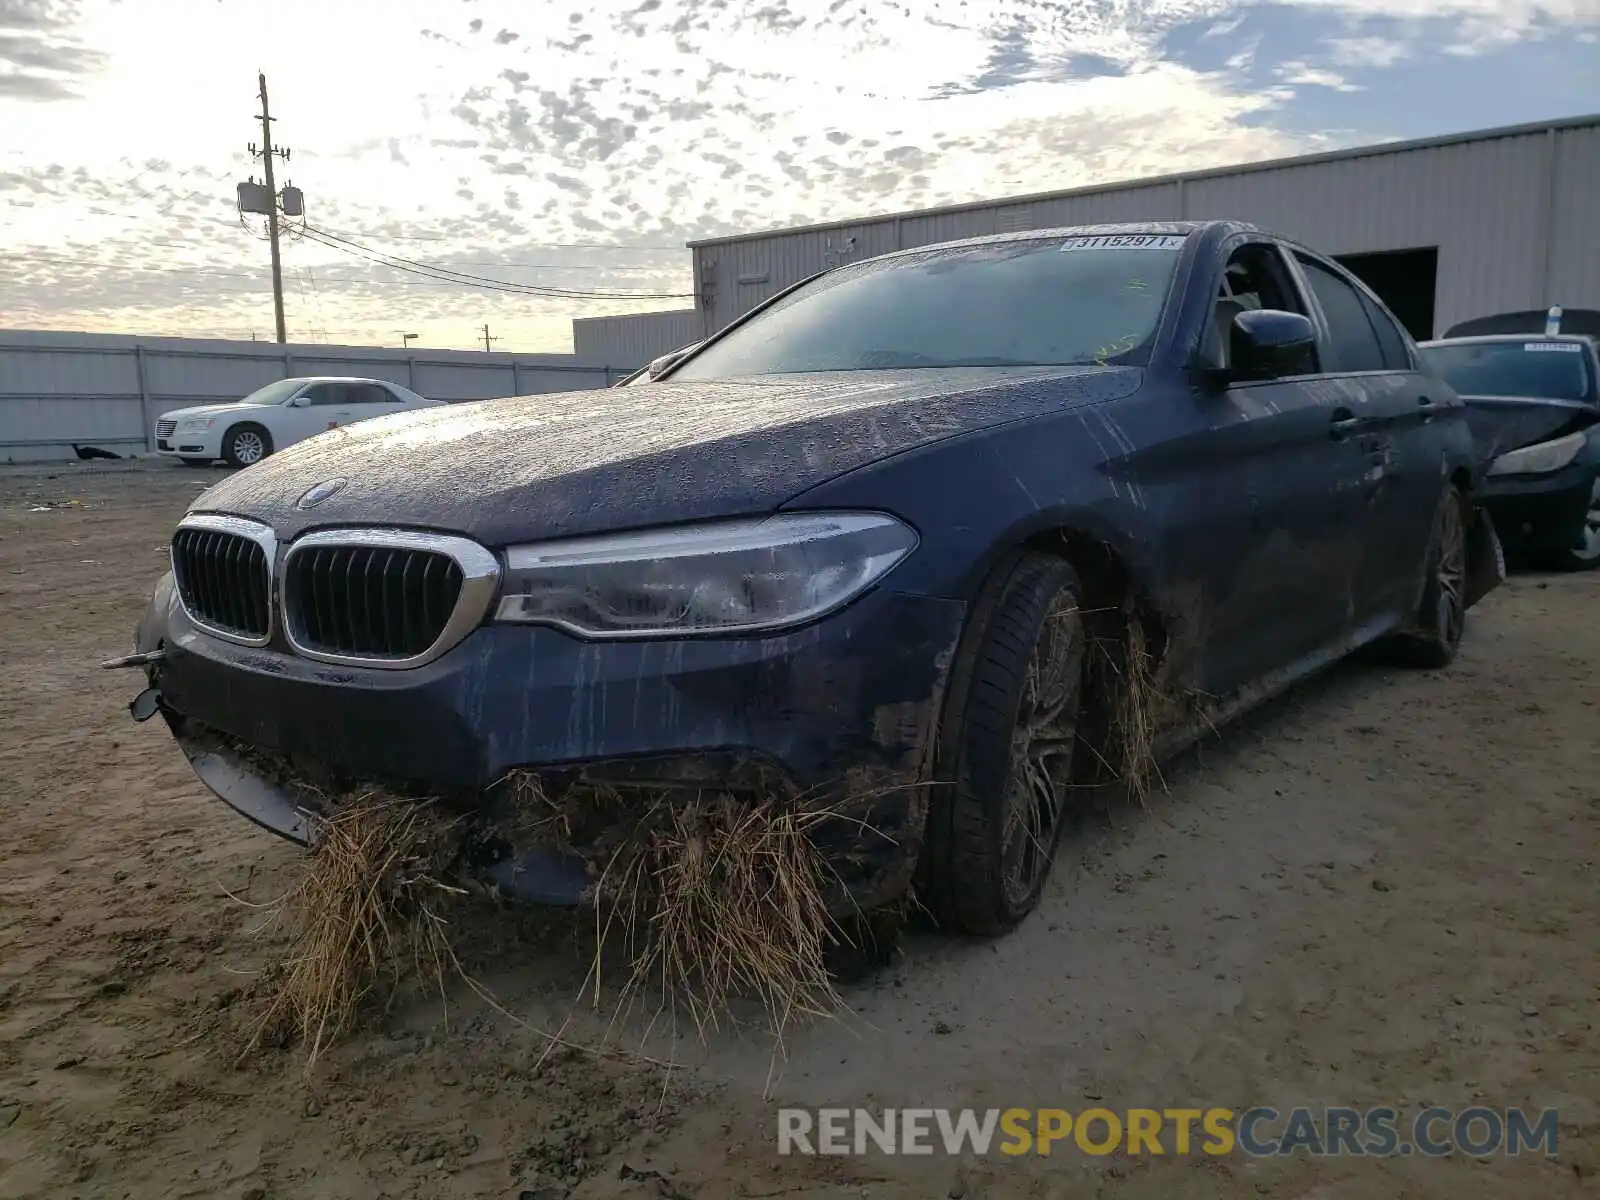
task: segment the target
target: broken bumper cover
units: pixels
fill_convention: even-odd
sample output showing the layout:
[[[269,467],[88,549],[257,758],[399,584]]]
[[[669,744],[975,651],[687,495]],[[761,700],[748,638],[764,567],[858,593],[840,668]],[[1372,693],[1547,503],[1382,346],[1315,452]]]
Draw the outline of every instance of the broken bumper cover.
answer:
[[[1596,465],[1585,460],[1557,471],[1541,475],[1513,475],[1487,476],[1480,487],[1478,501],[1491,513],[1502,540],[1516,548],[1562,550],[1571,548],[1581,540],[1597,473]]]
[[[148,669],[153,694],[141,697],[146,714],[159,710],[202,782],[239,813],[278,835],[309,845],[315,825],[288,787],[273,779],[241,747],[304,761],[340,778],[383,785],[399,793],[472,801],[515,769],[621,768],[644,761],[751,760],[774,768],[799,791],[871,793],[864,819],[877,834],[863,832],[848,887],[852,903],[870,906],[904,889],[921,846],[928,757],[965,605],[877,590],[818,623],[781,636],[589,643],[550,628],[485,625],[443,657],[418,669],[382,670],[328,667],[277,649],[248,649],[219,641],[192,626],[164,579],[136,635],[136,651],[164,650]],[[480,874],[517,898],[544,904],[581,904],[590,879],[580,858],[537,850],[484,864]]]

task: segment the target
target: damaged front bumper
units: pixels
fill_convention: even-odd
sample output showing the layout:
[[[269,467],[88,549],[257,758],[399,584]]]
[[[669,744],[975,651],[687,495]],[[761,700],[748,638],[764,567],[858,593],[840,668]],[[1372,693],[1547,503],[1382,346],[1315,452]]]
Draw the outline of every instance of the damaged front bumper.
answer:
[[[1503,540],[1516,551],[1563,551],[1580,544],[1593,499],[1597,467],[1587,460],[1543,475],[1506,475],[1485,477],[1478,500],[1491,515]]]
[[[281,647],[248,649],[220,641],[192,626],[166,577],[137,629],[135,650],[150,685],[130,706],[137,720],[160,713],[200,780],[228,805],[261,827],[303,845],[314,844],[319,815],[309,797],[373,784],[400,795],[432,798],[495,822],[503,813],[503,783],[512,773],[532,772],[690,797],[727,788],[730,777],[751,771],[782,780],[789,794],[851,802],[849,834],[822,847],[841,882],[839,908],[874,906],[905,890],[921,847],[933,735],[965,605],[878,590],[819,623],[781,636],[651,642],[586,643],[553,629],[486,625],[437,661],[405,671],[332,667],[306,660]],[[510,835],[485,840],[473,873],[506,895],[536,904],[579,905],[592,899],[593,866],[568,848],[523,845]]]

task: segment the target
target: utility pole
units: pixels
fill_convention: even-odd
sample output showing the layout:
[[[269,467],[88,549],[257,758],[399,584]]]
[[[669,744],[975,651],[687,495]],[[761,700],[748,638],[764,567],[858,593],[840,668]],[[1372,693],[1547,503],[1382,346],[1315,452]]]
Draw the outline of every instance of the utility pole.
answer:
[[[499,338],[490,336],[490,326],[486,323],[482,328],[485,352],[491,352],[493,342],[500,340]]]
[[[273,160],[274,154],[271,138],[271,119],[269,107],[267,84],[264,73],[259,73],[259,96],[261,104],[260,118],[262,130],[261,157],[263,161],[266,189],[272,200],[267,214],[277,340],[280,345],[286,343],[286,334],[279,239],[278,208],[276,201],[277,191],[275,184]],[[286,149],[282,154],[287,161],[288,153]]]

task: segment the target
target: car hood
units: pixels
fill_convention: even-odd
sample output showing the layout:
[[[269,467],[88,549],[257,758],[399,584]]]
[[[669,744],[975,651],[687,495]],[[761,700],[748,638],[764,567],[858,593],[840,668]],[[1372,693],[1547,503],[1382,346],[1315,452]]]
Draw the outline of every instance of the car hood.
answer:
[[[768,512],[809,488],[882,458],[965,433],[1129,394],[1140,386],[1142,372],[1130,367],[988,368],[846,373],[732,381],[662,382],[641,387],[524,396],[397,413],[332,430],[286,448],[202,493],[192,508],[266,520],[286,539],[312,526],[372,523],[464,533],[489,546],[663,523]],[[309,512],[295,506],[308,488],[341,478],[345,486]]]
[[[264,406],[239,402],[229,402],[218,404],[197,406],[166,411],[161,414],[161,419],[182,420],[201,417],[226,415],[238,412],[258,409]]]
[[[1464,395],[1468,422],[1480,462],[1486,463],[1510,451],[1563,436],[1600,422],[1600,408],[1582,401],[1537,398]]]

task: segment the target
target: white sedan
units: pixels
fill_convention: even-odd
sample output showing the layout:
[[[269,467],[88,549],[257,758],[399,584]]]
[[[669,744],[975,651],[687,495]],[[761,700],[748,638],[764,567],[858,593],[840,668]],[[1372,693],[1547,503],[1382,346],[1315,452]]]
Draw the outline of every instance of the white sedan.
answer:
[[[162,413],[154,425],[157,452],[191,464],[204,465],[221,458],[234,467],[245,467],[286,446],[331,429],[384,414],[441,404],[389,381],[346,377],[297,377],[270,383],[236,402],[179,409]]]

